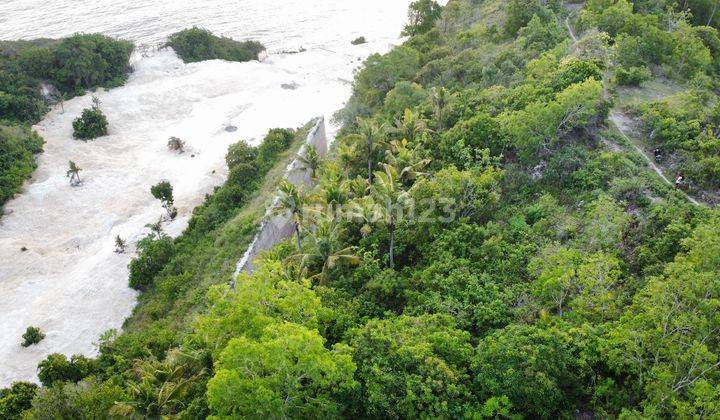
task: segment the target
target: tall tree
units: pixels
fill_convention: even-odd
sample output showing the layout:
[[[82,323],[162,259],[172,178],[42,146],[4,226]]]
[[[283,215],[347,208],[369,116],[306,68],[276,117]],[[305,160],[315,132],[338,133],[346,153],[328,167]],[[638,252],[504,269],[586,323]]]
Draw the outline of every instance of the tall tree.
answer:
[[[394,252],[395,240],[394,236],[397,221],[401,218],[406,202],[409,197],[408,193],[404,189],[400,181],[400,177],[396,168],[392,165],[384,164],[384,171],[379,171],[375,172],[375,181],[371,188],[371,194],[378,205],[374,206],[378,216],[388,229],[390,237],[389,250],[389,267],[394,268]]]
[[[368,179],[368,183],[372,182],[376,151],[378,147],[384,144],[386,132],[386,127],[384,125],[379,125],[372,120],[360,120],[358,123],[359,134],[361,142],[364,146],[367,161]]]
[[[436,22],[440,17],[442,12],[442,8],[435,0],[416,0],[410,4],[408,11],[408,22],[405,26],[402,32],[402,36],[413,36],[427,32],[432,29]]]

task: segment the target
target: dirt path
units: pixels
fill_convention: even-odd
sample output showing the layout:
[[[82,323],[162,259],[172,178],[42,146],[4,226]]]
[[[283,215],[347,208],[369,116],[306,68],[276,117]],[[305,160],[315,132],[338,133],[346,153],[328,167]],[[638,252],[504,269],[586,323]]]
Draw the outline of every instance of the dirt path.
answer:
[[[662,171],[646,153],[633,139],[626,134],[626,133],[630,131],[629,127],[632,119],[626,115],[614,110],[612,110],[609,115],[609,119],[618,130],[622,137],[628,141],[632,146],[644,159],[651,168],[656,172],[667,185],[674,187],[674,184],[666,177]],[[701,203],[683,191],[681,191],[688,201],[697,206]]]
[[[674,187],[674,183],[667,178],[662,171],[638,144],[626,133],[630,132],[631,118],[614,108],[609,112],[609,119],[621,135],[632,145],[633,149],[641,155],[650,167],[669,186]],[[573,8],[565,19],[565,25],[570,36],[574,44],[579,40],[570,23],[570,18],[577,10]],[[701,203],[683,191],[681,191],[688,201],[697,206]],[[604,76],[603,85],[604,96],[607,96],[606,81]]]

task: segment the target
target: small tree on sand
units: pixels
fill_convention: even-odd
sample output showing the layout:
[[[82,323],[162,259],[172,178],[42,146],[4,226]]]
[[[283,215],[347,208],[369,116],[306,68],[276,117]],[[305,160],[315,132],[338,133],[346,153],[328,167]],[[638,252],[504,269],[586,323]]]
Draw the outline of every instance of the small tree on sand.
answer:
[[[97,97],[93,95],[92,100],[93,104],[91,108],[84,109],[81,115],[72,122],[74,138],[85,140],[94,139],[101,136],[107,135],[108,122],[106,117],[100,109],[100,101]]]
[[[118,234],[115,239],[115,252],[118,253],[124,253],[126,249],[127,244],[125,240],[123,240]]]
[[[176,151],[179,153],[184,153],[185,142],[180,139],[180,138],[173,136],[171,136],[168,141],[167,146],[170,151]]]
[[[171,184],[167,181],[162,181],[157,184],[151,187],[151,194],[157,199],[161,201],[163,208],[165,208],[170,219],[174,219],[177,214],[177,210],[174,206],[173,188]]]
[[[82,169],[76,165],[76,163],[72,161],[69,161],[69,168],[66,173],[66,177],[70,178],[70,186],[76,186],[80,185],[82,181],[79,176],[79,173]]]
[[[151,236],[155,236],[156,239],[160,239],[164,237],[164,233],[162,229],[162,224],[163,218],[161,215],[156,223],[146,224],[145,227],[150,229],[151,233]]]
[[[20,344],[24,347],[28,347],[31,345],[38,343],[45,338],[45,334],[41,330],[39,327],[29,326],[26,331],[21,337],[25,340]]]

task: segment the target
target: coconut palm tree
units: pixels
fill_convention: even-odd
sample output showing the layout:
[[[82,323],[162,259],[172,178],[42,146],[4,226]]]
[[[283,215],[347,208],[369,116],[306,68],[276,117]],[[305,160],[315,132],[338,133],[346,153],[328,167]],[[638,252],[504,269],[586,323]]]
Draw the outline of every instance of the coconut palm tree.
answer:
[[[384,124],[379,125],[372,120],[367,119],[365,120],[358,120],[359,138],[365,150],[367,160],[368,178],[368,182],[372,183],[375,156],[377,148],[383,145],[385,141],[386,132],[386,128]]]
[[[399,170],[400,181],[405,185],[421,176],[426,175],[422,170],[430,163],[430,159],[421,159],[415,149],[409,148],[409,142],[405,139],[401,140],[395,140],[390,143],[390,149],[386,151],[386,162]]]
[[[448,90],[443,87],[433,87],[431,91],[430,97],[432,102],[433,108],[434,117],[437,122],[437,128],[440,132],[444,129],[445,115],[445,109],[450,99],[450,95]]]
[[[79,172],[83,170],[82,169],[76,165],[77,164],[73,161],[69,161],[69,168],[67,172],[66,173],[66,177],[69,177],[71,186],[76,186],[80,184],[81,180],[79,176]]]
[[[126,249],[127,244],[125,240],[123,240],[118,234],[115,239],[115,252],[118,253],[124,253]]]
[[[148,224],[145,225],[145,227],[150,229],[151,233],[151,235],[155,235],[156,239],[161,239],[164,235],[162,228],[163,216],[160,216],[157,222]]]
[[[343,173],[347,178],[349,175],[349,170],[357,155],[356,149],[354,145],[345,141],[341,141],[337,148],[337,155],[338,159],[342,166]]]
[[[154,358],[143,360],[137,360],[130,372],[136,379],[129,381],[127,389],[129,401],[119,402],[112,407],[110,414],[118,416],[140,418],[160,418],[163,414],[172,413],[182,407],[190,387],[206,374],[206,369],[201,366],[201,356],[189,353],[184,353],[177,349],[169,351],[164,361],[159,361]]]
[[[297,159],[301,166],[297,169],[309,171],[312,179],[316,179],[316,175],[318,170],[322,164],[322,157],[318,153],[315,145],[307,144],[304,153],[297,155]]]
[[[394,236],[396,224],[409,197],[408,192],[403,188],[398,171],[393,165],[384,164],[384,171],[377,171],[375,174],[375,181],[371,188],[371,194],[377,204],[381,204],[374,207],[376,213],[381,221],[388,229],[390,235],[389,252],[389,267],[394,268]]]
[[[280,183],[276,200],[273,206],[270,210],[270,215],[289,215],[293,223],[296,237],[298,252],[302,252],[302,246],[300,230],[304,219],[304,209],[309,200],[303,189],[291,183],[285,179]]]
[[[396,118],[394,126],[392,129],[393,132],[399,135],[401,139],[405,139],[412,143],[420,136],[431,131],[427,126],[427,122],[418,114],[409,109],[405,109],[402,118]]]
[[[328,273],[339,263],[345,263],[351,265],[356,265],[360,263],[361,258],[354,254],[355,247],[343,247],[340,238],[342,231],[339,224],[334,220],[330,219],[321,219],[316,221],[314,228],[306,235],[306,252],[295,255],[294,258],[300,259],[302,269],[306,271],[314,267],[320,267],[320,271],[309,277],[312,279],[319,279],[320,283],[324,284],[327,280]]]

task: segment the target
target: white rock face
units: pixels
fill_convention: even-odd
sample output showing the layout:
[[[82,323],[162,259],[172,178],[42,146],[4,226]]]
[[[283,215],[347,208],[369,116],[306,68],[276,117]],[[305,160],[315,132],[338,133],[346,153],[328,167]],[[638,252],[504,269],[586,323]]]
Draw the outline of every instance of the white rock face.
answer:
[[[142,1],[130,12],[114,11],[115,1],[82,2],[52,0],[56,7],[34,0],[7,0],[0,4],[1,37],[10,38],[65,35],[78,31],[99,31],[142,41],[156,41],[147,25],[163,36],[194,23],[235,38],[269,38],[270,56],[262,62],[236,63],[213,61],[185,65],[169,49],[134,58],[134,72],[124,87],[96,92],[110,123],[109,135],[86,143],[72,139],[72,120],[91,104],[90,94],[64,102],[64,112],[57,106],[34,128],[46,139],[45,151],[39,158],[39,168],[19,196],[6,205],[7,214],[0,219],[0,387],[16,380],[36,380],[36,365],[50,353],[95,355],[97,338],[107,329],[120,328],[136,302],[136,293],[127,287],[127,264],[135,252],[134,243],[148,232],[144,225],[155,221],[164,211],[148,190],[161,179],[172,182],[179,216],[164,227],[169,234],[179,235],[185,227],[191,212],[216,185],[223,183],[226,173],[224,158],[227,147],[241,138],[257,143],[271,127],[297,127],[322,114],[328,120],[350,95],[349,83],[358,57],[385,50],[398,38],[409,0],[388,3],[380,0],[243,1],[236,11],[248,19],[232,16],[225,1],[200,2]],[[48,336],[38,345],[21,348],[21,335],[29,325],[40,327]],[[81,166],[82,186],[71,187],[65,175],[69,159]],[[168,137],[176,136],[187,142],[184,155],[166,150]],[[114,237],[119,234],[132,245],[125,254],[114,254]],[[273,55],[272,51],[296,49],[303,45],[308,51],[299,54]],[[350,46],[350,40],[362,34],[371,42],[360,46]],[[281,84],[297,83],[297,89],[282,89]],[[74,19],[61,18],[72,9]],[[230,125],[238,128],[232,133],[225,129]],[[211,8],[224,6],[223,13]],[[165,16],[177,12],[174,20]]]

